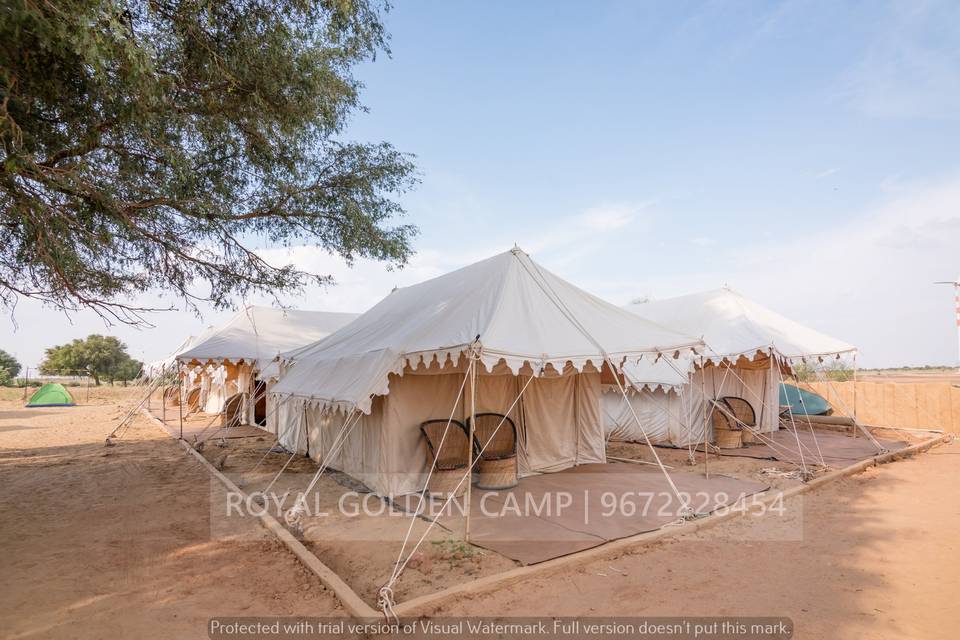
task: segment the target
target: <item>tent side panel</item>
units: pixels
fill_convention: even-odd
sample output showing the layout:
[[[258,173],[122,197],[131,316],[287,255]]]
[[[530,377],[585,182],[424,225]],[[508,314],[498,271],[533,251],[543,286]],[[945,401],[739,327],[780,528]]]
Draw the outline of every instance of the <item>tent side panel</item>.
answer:
[[[521,473],[558,471],[573,466],[577,460],[577,433],[575,400],[576,386],[576,376],[565,376],[553,378],[538,378],[529,385],[523,398],[525,426],[524,456],[520,460],[522,464]]]
[[[577,464],[606,463],[605,438],[600,407],[602,392],[599,372],[586,372],[573,377],[576,381],[576,424],[578,432]]]
[[[326,461],[329,468],[341,471],[360,481],[376,493],[382,495],[387,493],[386,475],[381,473],[381,448],[383,436],[384,398],[376,397],[373,403],[370,415],[350,416],[349,414],[324,412],[317,408],[309,408],[306,413],[307,427],[307,444],[310,456],[319,465]]]
[[[445,421],[449,418],[463,380],[463,374],[444,374],[437,375],[390,376],[390,394],[385,397],[382,425],[382,453],[379,457],[382,477],[377,486],[371,488],[381,495],[401,495],[422,490],[428,468],[428,449],[419,428],[422,422],[434,419]],[[453,419],[464,422],[464,399],[460,398]]]

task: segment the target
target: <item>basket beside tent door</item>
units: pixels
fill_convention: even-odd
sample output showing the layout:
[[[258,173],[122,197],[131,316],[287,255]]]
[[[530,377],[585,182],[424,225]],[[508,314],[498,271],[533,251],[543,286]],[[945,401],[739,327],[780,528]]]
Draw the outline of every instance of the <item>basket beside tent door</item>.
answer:
[[[469,473],[470,443],[467,429],[462,423],[456,420],[429,420],[421,424],[420,429],[427,443],[430,456],[429,463],[434,466],[427,488],[429,494],[444,497],[454,494],[458,497],[465,493],[469,480],[463,481],[464,474]]]
[[[495,413],[481,413],[476,415],[476,420],[473,425],[475,455],[477,459],[478,478],[477,483],[478,488],[498,490],[512,488],[518,484],[517,452],[517,433],[515,425],[509,417]],[[470,419],[468,419],[468,433],[470,429]]]
[[[741,432],[741,440],[742,444],[752,444],[758,442],[753,432],[757,425],[756,414],[753,408],[749,402],[743,398],[732,396],[728,396],[721,399],[720,402],[724,403],[731,413],[736,419],[736,426],[740,428]]]
[[[241,425],[243,414],[243,394],[238,393],[232,395],[225,401],[222,416],[222,426],[225,428],[232,428]]]
[[[713,406],[711,414],[711,424],[713,428],[714,440],[716,446],[722,449],[734,449],[742,447],[742,429],[731,416],[732,412],[721,397]]]

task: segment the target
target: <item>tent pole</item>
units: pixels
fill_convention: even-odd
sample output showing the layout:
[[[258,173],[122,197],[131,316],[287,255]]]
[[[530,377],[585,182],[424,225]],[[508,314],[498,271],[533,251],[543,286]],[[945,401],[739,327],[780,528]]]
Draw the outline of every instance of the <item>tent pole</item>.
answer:
[[[23,399],[26,403],[27,398],[27,394],[29,382],[29,375],[30,367],[28,366],[25,371],[24,378],[24,384]]]
[[[183,393],[182,395],[183,387],[183,376],[182,372],[178,372],[178,396],[179,400],[178,404],[179,412],[179,436],[180,440],[183,440]]]
[[[166,393],[167,387],[165,384],[162,388],[162,394],[161,398],[162,408],[162,420],[165,425],[166,423]]]
[[[476,361],[474,358],[471,363],[469,374],[470,374],[470,411],[469,432],[468,436],[469,442],[469,462],[467,470],[467,488],[465,504],[466,514],[464,540],[469,543],[470,529],[472,487],[472,474],[474,462],[473,449],[475,427],[476,407]]]
[[[701,377],[701,393],[703,401],[703,419],[704,465],[704,470],[705,478],[709,479],[708,460],[709,454],[708,431],[710,420],[708,409],[709,404],[707,400],[705,385],[706,374],[705,361],[702,355],[700,359],[701,363],[700,371]]]
[[[854,421],[858,420],[857,419],[857,374],[858,370],[857,359],[857,354],[855,351],[853,354],[853,407],[852,412]]]

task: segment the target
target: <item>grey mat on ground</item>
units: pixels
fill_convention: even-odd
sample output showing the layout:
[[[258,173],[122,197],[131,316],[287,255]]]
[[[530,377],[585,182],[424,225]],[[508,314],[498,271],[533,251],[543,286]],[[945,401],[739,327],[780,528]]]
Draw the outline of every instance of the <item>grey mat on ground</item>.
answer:
[[[802,459],[807,464],[819,464],[821,454],[825,463],[832,467],[843,467],[857,461],[868,459],[880,453],[877,448],[862,432],[855,437],[839,432],[817,430],[814,436],[809,429],[798,426],[797,434],[790,427],[763,436],[768,442],[748,445],[739,449],[726,449],[720,450],[721,455],[785,461],[800,464]],[[908,447],[910,443],[900,440],[890,440],[877,438],[878,442],[889,451],[897,451]],[[798,437],[800,444],[799,449],[797,443]]]
[[[523,478],[517,487],[501,491],[474,490],[471,505],[470,541],[478,546],[489,549],[525,564],[537,563],[600,545],[608,541],[655,530],[678,519],[680,505],[663,473],[659,469],[625,463],[583,465],[558,472]],[[708,479],[697,473],[673,473],[672,477],[679,491],[687,497],[696,511],[706,513],[734,502],[742,495],[750,495],[767,490],[768,485],[722,476],[712,476]],[[441,517],[440,523],[457,534],[463,530],[463,517],[458,514]]]

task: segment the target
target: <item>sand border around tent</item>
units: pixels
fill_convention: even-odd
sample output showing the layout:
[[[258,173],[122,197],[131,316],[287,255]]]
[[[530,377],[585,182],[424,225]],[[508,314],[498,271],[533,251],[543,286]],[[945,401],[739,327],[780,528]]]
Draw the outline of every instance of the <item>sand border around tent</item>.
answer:
[[[371,607],[335,572],[324,564],[271,515],[264,513],[259,516],[260,523],[272,533],[309,569],[318,577],[324,586],[331,590],[349,614],[356,619],[370,619],[382,617],[382,614]],[[175,432],[145,408],[141,408],[142,413],[180,443],[183,448],[195,458],[230,491],[246,496],[232,481],[220,472],[185,440],[180,440]]]
[[[532,565],[525,566],[452,586],[436,592],[416,597],[393,606],[395,613],[402,618],[412,618],[429,614],[431,609],[454,597],[486,592],[533,577],[541,577],[566,569],[614,556],[663,539],[703,530],[774,503],[812,490],[830,482],[861,472],[869,468],[915,455],[952,439],[952,434],[943,434],[901,450],[881,454],[820,476],[807,483],[771,494],[758,496],[746,509],[738,508],[735,502],[726,512],[712,515],[674,527],[667,527],[611,541],[595,547]],[[335,572],[325,565],[274,518],[267,513],[260,516],[261,524],[272,533],[335,594],[350,615],[361,620],[382,617],[382,613],[372,608]],[[221,473],[186,441],[179,440],[176,433],[145,408],[140,411],[175,439],[215,477],[230,490],[246,495],[228,478]]]

